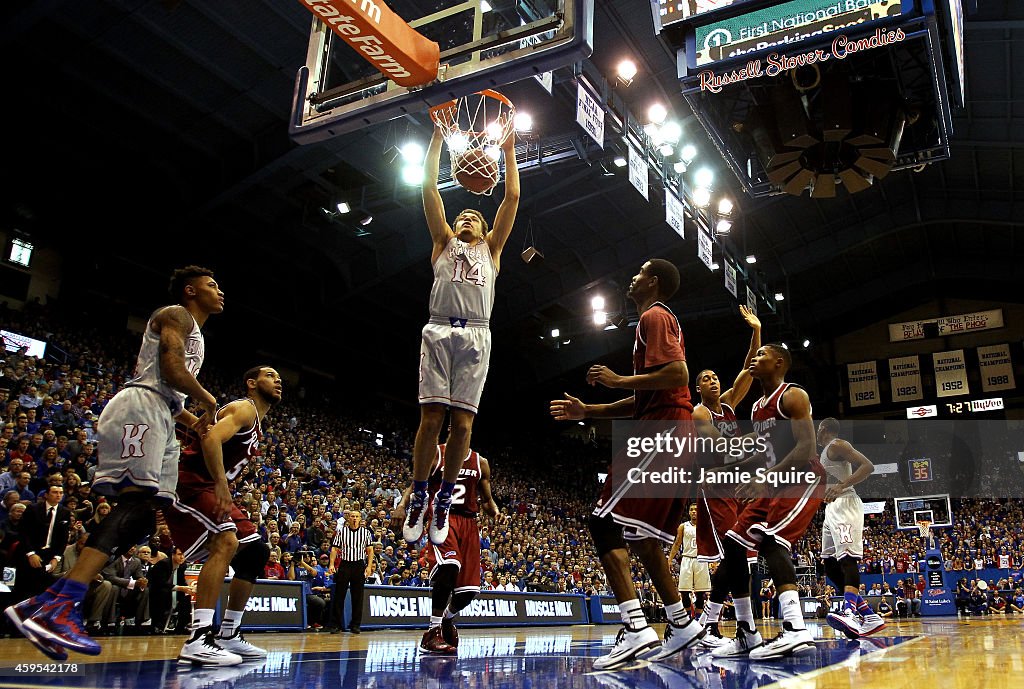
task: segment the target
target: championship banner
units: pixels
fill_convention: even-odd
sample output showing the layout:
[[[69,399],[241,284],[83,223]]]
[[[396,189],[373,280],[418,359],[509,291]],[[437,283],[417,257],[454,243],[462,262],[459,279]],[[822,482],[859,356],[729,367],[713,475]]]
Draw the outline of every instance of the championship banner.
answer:
[[[713,244],[710,234],[698,228],[698,255],[700,259],[706,266],[709,270],[713,270]]]
[[[727,258],[723,258],[723,270],[726,289],[732,294],[734,298],[738,298],[737,271],[736,269]]]
[[[665,193],[666,223],[678,234],[680,238],[685,238],[684,233],[684,223],[685,213],[683,204],[676,195],[666,188]]]
[[[649,178],[649,166],[645,156],[640,150],[627,140],[628,154],[628,176],[631,183],[641,194],[644,198],[649,200],[648,190]]]
[[[580,82],[578,86],[576,121],[600,147],[604,148],[604,111],[600,104]]]
[[[1000,328],[1004,327],[1003,314],[1002,308],[988,311],[976,312],[926,320],[889,324],[889,334],[891,342],[925,339],[926,335],[925,330],[927,325],[935,324],[938,332],[928,334],[933,337],[942,337],[970,332]]]
[[[969,390],[963,349],[933,353],[933,359],[936,389],[938,397],[945,397],[968,394]]]
[[[748,286],[746,289],[746,294],[747,306],[751,311],[754,315],[757,315],[757,305],[756,294]]]
[[[987,392],[1013,389],[1016,387],[1011,357],[1008,344],[984,346],[977,348],[983,391]]]
[[[878,385],[877,362],[871,361],[860,363],[848,364],[849,396],[851,407],[859,407],[872,405],[880,403],[880,398]]]
[[[889,358],[888,363],[892,401],[899,402],[923,399],[923,387],[921,382],[920,361],[917,355]]]
[[[583,595],[481,591],[468,607],[459,612],[460,627],[483,626],[567,625],[588,623],[586,600]],[[366,586],[363,603],[363,628],[423,627],[431,616],[432,602],[429,589],[397,586]]]

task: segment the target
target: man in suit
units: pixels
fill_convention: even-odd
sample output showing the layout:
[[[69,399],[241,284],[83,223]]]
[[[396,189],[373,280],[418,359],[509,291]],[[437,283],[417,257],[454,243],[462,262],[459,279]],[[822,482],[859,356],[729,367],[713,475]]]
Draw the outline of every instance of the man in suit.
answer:
[[[115,556],[102,571],[103,578],[114,586],[117,605],[117,617],[122,617],[126,619],[135,619],[135,623],[141,623],[143,619],[136,619],[138,612],[148,610],[148,600],[149,594],[147,577],[148,563],[144,564],[140,558],[136,556],[137,548],[133,546],[121,555]]]
[[[68,542],[71,519],[71,512],[61,504],[64,492],[61,485],[50,485],[42,501],[28,506],[19,527],[18,567],[16,585],[20,594],[27,598],[42,592],[56,580],[56,571]]]

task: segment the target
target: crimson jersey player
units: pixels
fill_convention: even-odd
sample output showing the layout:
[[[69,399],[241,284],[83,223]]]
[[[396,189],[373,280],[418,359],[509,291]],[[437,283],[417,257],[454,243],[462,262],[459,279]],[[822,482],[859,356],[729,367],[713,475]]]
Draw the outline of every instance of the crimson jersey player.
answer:
[[[734,410],[746,396],[753,380],[747,367],[760,345],[761,324],[755,313],[745,306],[740,306],[741,315],[753,332],[741,369],[730,388],[722,393],[718,374],[710,369],[702,370],[697,377],[697,390],[702,402],[694,408],[693,419],[700,431],[702,423],[709,423],[720,436],[734,439],[739,433],[739,423]],[[724,483],[714,486],[702,487],[697,496],[698,515],[696,525],[697,561],[707,563],[721,561],[724,556],[723,543],[726,532],[735,522],[738,502]],[[728,593],[728,587],[722,575],[722,568],[717,568],[712,580],[712,588],[708,604],[701,614],[700,623],[708,628],[708,634],[700,641],[703,648],[713,648],[725,642],[718,630],[718,621]],[[756,562],[757,551],[750,551],[747,558]]]
[[[489,462],[475,451],[469,450],[463,462],[452,491],[448,533],[442,545],[428,544],[427,557],[430,569],[429,576],[432,589],[432,613],[428,630],[423,636],[420,647],[424,652],[435,654],[454,654],[457,650],[459,637],[453,618],[474,599],[480,589],[480,533],[477,519],[479,511],[496,518],[499,512],[491,492]],[[445,444],[437,445],[436,454],[428,480],[428,493],[434,497],[444,481]],[[401,518],[411,494],[411,488],[405,492],[396,520]]]
[[[727,531],[723,567],[733,596],[737,619],[736,639],[714,648],[713,655],[723,657],[748,655],[753,660],[770,660],[814,651],[814,639],[804,625],[796,583],[796,575],[791,556],[791,546],[805,533],[822,501],[824,490],[824,472],[816,453],[815,434],[808,395],[800,386],[785,382],[784,378],[791,365],[789,351],[779,344],[768,344],[758,349],[749,366],[750,374],[761,383],[763,395],[754,405],[751,418],[763,452],[738,465],[746,469],[758,463],[781,482],[777,489],[766,483],[751,482],[739,488],[738,495],[745,500],[733,526]],[[745,559],[748,548],[756,548],[766,562],[777,589],[783,629],[774,639],[764,642],[754,628],[750,597],[750,575]],[[770,491],[773,497],[762,497]]]
[[[269,556],[269,549],[246,514],[233,503],[228,482],[237,477],[248,462],[259,453],[262,420],[271,407],[281,400],[282,389],[280,375],[270,366],[251,368],[243,377],[248,396],[225,405],[217,413],[216,422],[203,437],[187,436],[183,442],[176,495],[172,508],[164,512],[173,540],[190,562],[205,561],[199,576],[190,637],[179,655],[179,659],[205,665],[230,665],[266,656],[266,651],[247,642],[239,631],[242,615],[257,578],[261,576]],[[235,570],[219,634],[213,632],[213,612],[229,565]]]
[[[594,662],[594,669],[606,670],[624,666],[643,654],[658,660],[666,659],[695,644],[706,632],[691,619],[682,602],[665,555],[663,542],[671,544],[683,515],[684,496],[656,499],[637,496],[628,482],[616,486],[609,471],[600,500],[590,519],[589,526],[610,586],[618,602],[624,625],[611,651]],[[566,399],[552,401],[550,411],[556,420],[575,420],[590,417],[664,421],[665,430],[676,431],[680,421],[690,421],[692,411],[682,333],[678,320],[664,302],[672,298],[680,284],[679,272],[673,264],[660,258],[646,262],[630,284],[628,295],[636,304],[640,315],[634,347],[634,376],[621,376],[601,364],[591,367],[586,378],[590,384],[632,390],[634,394],[611,404],[588,405],[566,393]],[[669,623],[662,644],[642,611],[629,569],[629,548],[639,557],[663,600]],[[682,464],[691,463],[692,457],[682,457]]]

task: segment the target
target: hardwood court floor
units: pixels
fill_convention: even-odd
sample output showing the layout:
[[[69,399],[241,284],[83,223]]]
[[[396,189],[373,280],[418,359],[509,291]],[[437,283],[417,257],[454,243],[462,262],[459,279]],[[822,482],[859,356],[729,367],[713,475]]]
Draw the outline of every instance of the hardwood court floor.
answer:
[[[0,689],[51,686],[80,688],[259,689],[321,688],[326,689],[545,689],[556,686],[577,689],[751,689],[773,685],[789,689],[891,689],[933,687],[960,689],[1018,689],[1024,686],[1024,619],[933,618],[894,622],[873,638],[851,642],[816,622],[809,625],[819,642],[814,655],[770,663],[713,661],[707,653],[686,652],[664,665],[641,662],[617,672],[593,672],[592,660],[613,642],[617,628],[612,625],[513,629],[462,629],[459,658],[423,657],[417,651],[420,632],[383,630],[359,634],[251,634],[249,640],[272,651],[266,660],[223,669],[193,668],[174,661],[184,637],[119,637],[103,639],[104,653],[96,658],[74,655],[69,660],[78,663],[77,673],[43,675],[14,672],[14,663],[46,661],[26,640],[0,639]],[[777,623],[762,624],[762,633],[776,634]]]

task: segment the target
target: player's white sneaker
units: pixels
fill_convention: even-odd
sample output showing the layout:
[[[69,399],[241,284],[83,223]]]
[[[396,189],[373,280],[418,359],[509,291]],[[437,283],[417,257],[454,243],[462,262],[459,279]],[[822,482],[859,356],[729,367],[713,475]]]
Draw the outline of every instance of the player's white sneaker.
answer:
[[[707,630],[693,619],[689,619],[683,626],[677,626],[670,621],[666,626],[662,648],[655,654],[646,659],[653,661],[659,661],[667,659],[688,648],[695,646],[705,635]]]
[[[724,658],[748,656],[754,648],[758,647],[763,643],[763,639],[759,631],[751,630],[745,622],[737,622],[736,637],[728,640],[712,650],[712,658]]]
[[[860,616],[850,606],[843,606],[842,612],[831,612],[825,616],[825,622],[838,632],[841,632],[851,639],[859,639],[863,633],[863,626]]]
[[[799,630],[794,629],[789,621],[783,621],[783,629],[777,636],[760,646],[751,650],[749,654],[750,660],[757,661],[772,660],[785,657],[814,653],[816,648],[814,639],[809,630],[805,629]]]
[[[609,653],[596,659],[593,666],[594,670],[609,670],[628,663],[644,653],[660,645],[661,641],[656,631],[648,626],[638,630],[623,626],[618,633],[615,643]]]
[[[880,615],[873,613],[864,616],[862,624],[861,633],[862,636],[871,635],[885,628],[886,624],[885,619],[880,616]]]
[[[215,641],[225,650],[240,656],[245,660],[260,659],[264,658],[268,655],[266,650],[252,644],[245,639],[240,630],[236,629],[233,635],[229,637],[217,636]]]
[[[411,495],[406,513],[406,518],[403,524],[403,537],[405,541],[411,544],[418,542],[422,536],[426,520],[427,504],[427,497],[426,493],[414,491]]]
[[[729,643],[732,641],[724,637],[719,634],[711,624],[705,625],[706,633],[700,640],[698,647],[699,650],[710,650]]]
[[[449,523],[450,501],[444,509],[439,506],[439,501],[436,496],[432,505],[432,511],[429,528],[429,539],[432,544],[439,546],[444,544],[447,539],[449,531]]]
[[[178,655],[179,662],[191,662],[195,664],[211,666],[226,666],[237,665],[243,662],[243,658],[239,655],[227,651],[218,644],[211,627],[195,631],[191,639],[187,640]]]

